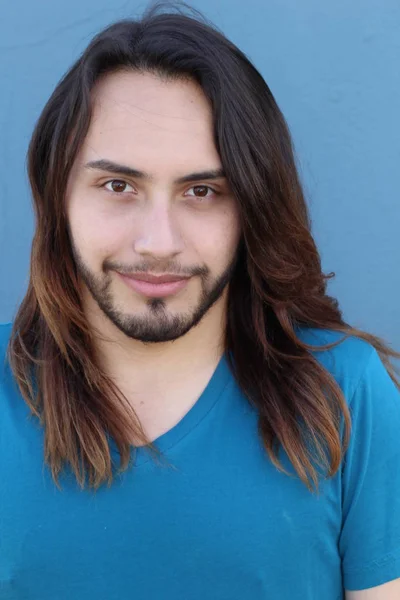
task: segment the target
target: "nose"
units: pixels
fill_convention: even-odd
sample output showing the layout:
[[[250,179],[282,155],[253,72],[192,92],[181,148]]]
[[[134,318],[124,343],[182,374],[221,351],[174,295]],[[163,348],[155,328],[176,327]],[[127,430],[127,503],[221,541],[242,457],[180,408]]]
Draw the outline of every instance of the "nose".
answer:
[[[171,207],[157,205],[159,206],[147,207],[146,211],[135,217],[138,219],[136,230],[137,234],[134,243],[134,248],[136,253],[143,256],[150,256],[155,259],[169,259],[181,253],[183,249],[183,241],[176,222],[173,216]]]

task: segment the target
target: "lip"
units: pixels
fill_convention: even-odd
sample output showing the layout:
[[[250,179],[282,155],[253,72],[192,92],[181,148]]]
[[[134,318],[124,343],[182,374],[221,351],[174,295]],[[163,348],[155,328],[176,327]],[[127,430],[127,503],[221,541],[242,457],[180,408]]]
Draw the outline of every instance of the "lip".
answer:
[[[138,274],[134,276],[129,276],[117,273],[126,284],[129,287],[142,295],[150,297],[163,297],[172,295],[185,288],[190,278],[178,278],[177,276],[167,275],[158,277],[142,274]]]
[[[158,276],[144,273],[138,273],[136,274],[126,276],[142,281],[146,281],[146,282],[159,284],[160,283],[168,283],[173,282],[180,281],[186,277],[180,277],[176,275],[167,274]]]

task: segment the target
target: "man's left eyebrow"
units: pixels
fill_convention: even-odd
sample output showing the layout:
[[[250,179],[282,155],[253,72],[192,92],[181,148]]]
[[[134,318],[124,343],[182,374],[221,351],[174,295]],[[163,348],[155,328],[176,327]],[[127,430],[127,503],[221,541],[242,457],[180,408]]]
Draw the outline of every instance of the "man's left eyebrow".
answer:
[[[106,159],[100,159],[102,160],[91,161],[85,164],[85,168],[89,169],[105,171],[120,175],[124,175],[142,179],[153,180],[153,176],[129,166],[118,164]],[[198,172],[194,172],[181,177],[174,181],[175,184],[180,184],[208,180],[225,179],[226,177],[223,169],[219,168]]]
[[[189,174],[177,179],[174,183],[178,184],[194,182],[206,180],[210,180],[223,179],[227,177],[222,169],[217,169],[215,170],[211,170],[200,172],[196,172]]]

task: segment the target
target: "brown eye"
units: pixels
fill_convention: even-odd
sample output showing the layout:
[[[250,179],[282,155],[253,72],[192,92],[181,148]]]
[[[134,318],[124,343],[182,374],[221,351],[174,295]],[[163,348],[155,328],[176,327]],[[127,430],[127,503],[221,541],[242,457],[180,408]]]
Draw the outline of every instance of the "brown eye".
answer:
[[[112,192],[119,194],[123,192],[128,191],[130,191],[125,188],[130,187],[132,190],[132,186],[131,186],[124,181],[122,180],[115,179],[105,183],[104,186],[107,189]],[[106,186],[111,186],[111,188],[110,188]]]
[[[193,189],[196,196],[204,197],[207,196],[207,191],[211,188],[209,188],[206,186],[194,186],[194,188]]]
[[[192,193],[186,193],[185,195],[193,199],[195,204],[204,204],[205,207],[208,203],[202,200],[209,200],[212,204],[216,200],[216,196],[221,194],[215,190],[208,185],[196,185],[192,187],[188,191]]]

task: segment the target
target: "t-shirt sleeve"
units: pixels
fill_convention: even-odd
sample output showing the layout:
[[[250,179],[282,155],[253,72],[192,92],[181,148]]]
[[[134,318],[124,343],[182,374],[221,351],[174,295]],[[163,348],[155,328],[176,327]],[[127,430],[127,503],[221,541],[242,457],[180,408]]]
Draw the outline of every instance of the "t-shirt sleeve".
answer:
[[[383,364],[376,350],[371,347],[371,353],[349,404],[352,420],[351,440],[342,467],[342,527],[339,545],[341,555],[344,586],[346,590],[355,591],[377,586],[400,577],[400,393]]]

